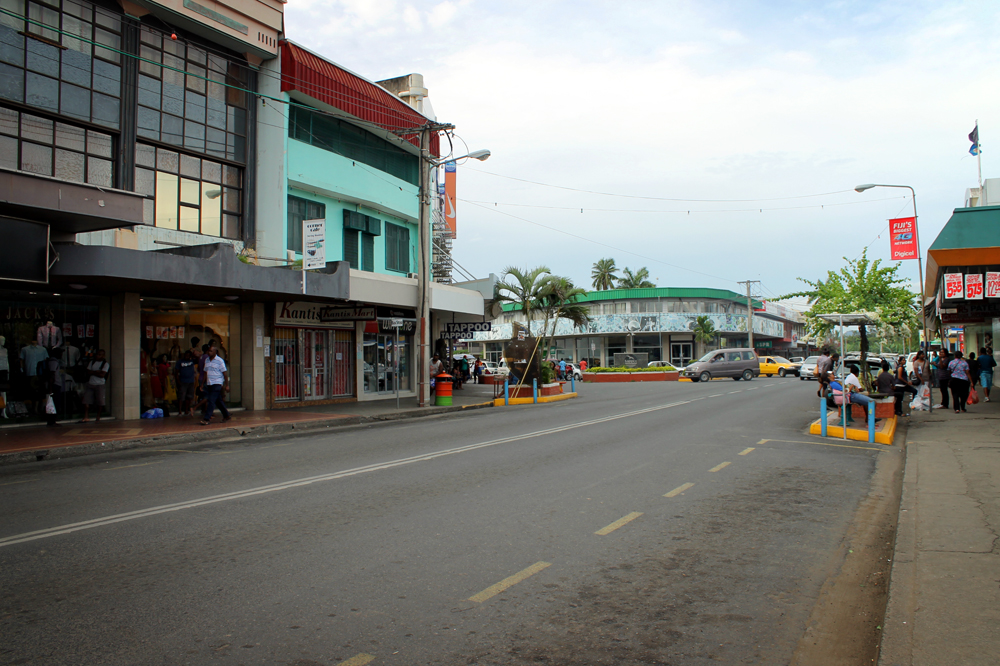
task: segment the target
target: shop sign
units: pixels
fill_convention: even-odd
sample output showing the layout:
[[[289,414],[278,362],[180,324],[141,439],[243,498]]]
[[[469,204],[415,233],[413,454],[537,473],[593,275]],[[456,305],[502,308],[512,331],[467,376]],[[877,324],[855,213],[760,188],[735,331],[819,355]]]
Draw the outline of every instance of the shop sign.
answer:
[[[442,334],[441,338],[452,339],[468,339],[472,338],[474,333],[479,332],[488,332],[492,330],[492,322],[473,322],[471,323],[445,323],[445,330]]]
[[[772,348],[772,340],[755,340],[754,344],[755,348]]]
[[[326,266],[325,247],[325,219],[303,220],[303,266],[304,270],[322,269]]]
[[[965,301],[956,304],[951,308],[946,308],[939,311],[942,323],[948,325],[976,323],[987,321],[1000,316],[1000,302],[974,301]]]
[[[278,302],[275,307],[275,326],[304,327],[335,327],[338,323],[369,320],[376,318],[376,307],[350,307],[325,305],[320,303],[298,302]]]
[[[964,291],[964,276],[960,273],[948,273],[944,275],[945,287],[945,299],[953,299],[962,298]]]
[[[980,274],[965,274],[965,298],[968,300],[982,300],[984,291],[983,288],[983,276]]]
[[[917,246],[914,217],[889,219],[890,225],[891,261],[918,259]]]
[[[987,271],[986,274],[985,297],[988,298],[1000,298],[1000,272]]]
[[[34,321],[46,321],[55,319],[55,310],[50,307],[12,307],[8,306],[2,310],[5,321],[23,320]]]
[[[416,323],[414,319],[405,320],[401,318],[378,318],[378,328],[380,333],[396,333],[400,335],[411,335],[415,333]]]

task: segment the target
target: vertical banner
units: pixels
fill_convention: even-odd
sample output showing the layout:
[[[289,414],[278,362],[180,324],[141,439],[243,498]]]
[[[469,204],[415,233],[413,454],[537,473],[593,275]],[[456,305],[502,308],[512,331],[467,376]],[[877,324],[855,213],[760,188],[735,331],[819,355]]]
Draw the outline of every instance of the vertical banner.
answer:
[[[986,279],[985,294],[986,298],[1000,298],[1000,272],[996,272],[988,271],[986,274]]]
[[[317,220],[303,220],[303,270],[323,269],[326,265],[325,250],[325,219]]]
[[[969,300],[982,300],[984,292],[983,285],[983,278],[982,274],[965,274],[965,298]]]
[[[964,274],[946,273],[944,277],[945,283],[945,299],[953,299],[962,298],[964,294]]]
[[[457,234],[456,209],[456,162],[450,161],[445,164],[445,220],[454,238]]]
[[[890,219],[891,260],[897,260],[918,259],[918,252],[915,229],[915,217]]]

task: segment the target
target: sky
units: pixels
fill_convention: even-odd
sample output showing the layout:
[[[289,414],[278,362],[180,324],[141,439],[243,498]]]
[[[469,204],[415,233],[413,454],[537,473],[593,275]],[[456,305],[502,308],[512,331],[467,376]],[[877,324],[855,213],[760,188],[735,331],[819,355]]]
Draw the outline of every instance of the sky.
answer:
[[[889,262],[888,219],[913,215],[909,189],[878,189],[855,193],[860,183],[910,184],[915,190],[923,255],[979,177],[967,136],[979,120],[983,177],[1000,176],[992,167],[994,151],[1000,157],[1000,43],[990,37],[1000,29],[1000,5],[990,2],[768,1],[505,1],[290,0],[285,11],[286,37],[373,81],[416,72],[423,75],[437,120],[456,125],[456,156],[486,147],[491,159],[458,166],[456,262],[475,278],[542,265],[590,289],[592,264],[605,256],[634,271],[645,266],[658,286],[700,286],[743,291],[738,281],[761,280],[760,295],[772,299],[805,287],[797,278],[818,279],[862,254]],[[904,261],[900,273],[917,287],[917,261]]]

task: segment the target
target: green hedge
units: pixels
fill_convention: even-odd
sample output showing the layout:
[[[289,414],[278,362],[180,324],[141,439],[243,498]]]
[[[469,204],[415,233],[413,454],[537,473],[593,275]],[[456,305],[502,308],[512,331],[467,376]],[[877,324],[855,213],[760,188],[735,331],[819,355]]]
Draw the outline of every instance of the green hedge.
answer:
[[[591,373],[626,373],[649,372],[672,372],[678,370],[671,366],[662,366],[660,367],[647,367],[639,368],[617,367],[599,367],[589,368],[584,372]]]

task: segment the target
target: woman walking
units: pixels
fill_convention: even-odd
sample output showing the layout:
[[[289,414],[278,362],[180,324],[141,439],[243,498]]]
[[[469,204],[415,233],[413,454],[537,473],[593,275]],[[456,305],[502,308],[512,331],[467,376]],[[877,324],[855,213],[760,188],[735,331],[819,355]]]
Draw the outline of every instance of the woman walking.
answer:
[[[966,401],[969,395],[970,385],[970,371],[968,363],[965,360],[961,351],[955,351],[953,360],[949,362],[948,369],[950,374],[949,385],[952,395],[954,408],[956,413],[962,412],[966,412]]]
[[[903,415],[903,399],[907,392],[911,393],[915,396],[918,394],[917,390],[907,378],[905,364],[905,357],[901,356],[895,372],[894,392],[895,396],[895,413],[898,417]]]

